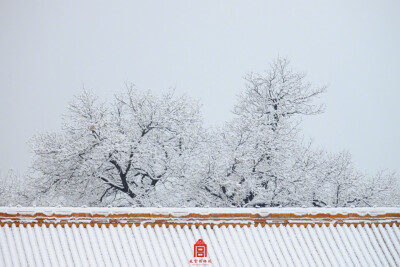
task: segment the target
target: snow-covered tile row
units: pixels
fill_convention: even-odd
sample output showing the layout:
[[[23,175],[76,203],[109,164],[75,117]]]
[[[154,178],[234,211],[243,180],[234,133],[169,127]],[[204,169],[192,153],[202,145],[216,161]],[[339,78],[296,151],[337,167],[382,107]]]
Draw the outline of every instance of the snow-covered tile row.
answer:
[[[273,208],[191,208],[156,208],[152,207],[146,208],[114,207],[23,207],[17,206],[15,207],[0,207],[0,212],[12,213],[29,214],[44,213],[49,215],[52,214],[61,214],[84,213],[102,214],[137,213],[165,214],[184,215],[191,213],[201,214],[224,213],[234,214],[236,213],[259,214],[282,213],[292,213],[301,215],[308,214],[341,214],[356,213],[360,215],[369,214],[379,215],[378,214],[398,213],[400,209],[399,207],[361,207],[353,208],[349,207],[335,208],[318,208],[314,207],[308,208],[295,207]]]
[[[373,215],[377,215],[395,213],[399,213],[400,207],[358,207],[354,208],[350,207],[344,207],[336,208],[332,207],[328,208],[310,207],[311,208],[293,207],[286,207],[278,208],[274,207],[270,208],[192,208],[174,208],[168,207],[162,208],[148,207],[144,208],[118,207],[23,207],[17,206],[15,207],[0,207],[0,213],[15,214],[33,214],[43,213],[47,215],[57,214],[58,215],[64,215],[80,213],[103,214],[103,215],[116,214],[123,214],[132,213],[139,214],[143,213],[148,214],[156,214],[173,215],[177,217],[192,214],[201,214],[205,215],[214,214],[259,214],[263,216],[266,216],[270,214],[295,214],[299,215],[314,214],[346,214],[355,213],[359,215],[364,215],[368,214]]]
[[[81,224],[108,224],[117,222],[121,224],[137,225],[146,224],[161,224],[186,225],[197,224],[224,225],[229,224],[252,225],[261,223],[276,224],[352,224],[378,223],[383,222],[400,224],[400,208],[287,208],[269,208],[251,209],[239,208],[235,209],[231,208],[169,208],[117,208],[75,208],[71,207],[59,208],[33,207],[0,207],[0,224],[8,223],[37,224]]]
[[[50,225],[19,226],[6,224],[0,228],[0,266],[190,266],[189,260],[194,260],[193,249],[197,240],[202,239],[207,245],[207,259],[211,259],[211,266],[376,266],[400,266],[400,230],[398,226],[386,224],[358,225],[340,225],[318,226],[310,225],[236,226],[232,224],[225,226],[201,225],[197,227],[164,225],[158,226],[111,226],[101,225],[87,226],[72,224],[72,226]]]

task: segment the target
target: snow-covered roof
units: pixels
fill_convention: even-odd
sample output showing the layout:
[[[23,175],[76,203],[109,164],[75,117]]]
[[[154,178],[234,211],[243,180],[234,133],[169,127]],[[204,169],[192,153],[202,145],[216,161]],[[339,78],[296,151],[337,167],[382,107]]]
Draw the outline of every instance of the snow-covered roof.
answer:
[[[0,209],[0,266],[189,266],[201,263],[207,266],[400,266],[400,208],[287,208],[234,209],[188,208],[29,208],[5,207]],[[203,242],[197,244],[206,244],[207,256],[199,258],[194,255],[195,244],[200,238]]]

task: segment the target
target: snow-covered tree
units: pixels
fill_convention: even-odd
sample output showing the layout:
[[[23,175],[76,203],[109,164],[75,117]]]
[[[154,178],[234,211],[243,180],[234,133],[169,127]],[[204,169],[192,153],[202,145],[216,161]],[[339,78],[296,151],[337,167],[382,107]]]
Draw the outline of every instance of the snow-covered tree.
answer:
[[[8,170],[8,171],[4,173],[0,171],[0,206],[15,205],[19,205],[28,206],[32,204],[34,200],[36,187],[34,186],[33,182],[30,178],[19,175],[12,170]]]
[[[391,175],[381,175],[379,179],[366,176],[355,170],[351,163],[350,156],[344,153],[333,155],[313,149],[310,143],[304,144],[299,135],[301,117],[323,112],[323,106],[315,102],[316,98],[325,91],[325,87],[313,87],[306,79],[306,75],[290,69],[288,60],[279,58],[271,64],[269,71],[264,74],[249,74],[246,78],[246,87],[234,109],[235,118],[217,131],[218,141],[213,143],[209,152],[211,156],[204,177],[202,187],[209,196],[209,205],[246,207],[253,206],[327,206],[371,205],[385,199],[381,196],[391,191],[387,181],[392,180]],[[380,189],[376,188],[377,183]]]
[[[197,103],[185,97],[177,97],[171,92],[158,97],[150,92],[141,92],[130,86],[126,93],[118,95],[110,106],[100,102],[93,94],[85,91],[70,103],[68,113],[65,117],[61,133],[49,133],[36,135],[31,142],[35,155],[33,166],[43,180],[47,198],[65,205],[103,204],[148,206],[153,205],[168,205],[179,202],[176,198],[177,192],[183,195],[191,193],[186,187],[194,177],[196,163],[203,136],[202,122]]]
[[[328,206],[337,207],[360,206],[369,206],[380,205],[384,206],[391,205],[398,203],[397,184],[396,174],[381,171],[374,175],[368,175],[357,170],[352,163],[351,156],[348,152],[344,152],[336,154],[329,154],[321,151],[313,160],[318,167],[313,169],[307,178],[309,186],[307,188],[307,195],[312,201],[312,206]]]
[[[334,154],[314,148],[312,144],[303,140],[300,124],[303,117],[322,113],[323,107],[316,99],[325,91],[325,87],[315,87],[308,82],[304,73],[292,71],[288,60],[279,58],[270,65],[270,69],[264,74],[250,74],[246,76],[246,86],[233,110],[235,118],[219,127],[210,130],[203,127],[198,103],[186,97],[177,97],[172,92],[159,96],[129,87],[126,93],[117,95],[111,104],[103,103],[92,94],[85,91],[71,102],[60,132],[38,134],[31,141],[35,156],[33,164],[36,180],[36,202],[40,205],[64,205],[175,206],[260,207],[293,206],[354,206],[393,205],[399,203],[395,174],[381,172],[374,176],[360,172],[353,166],[350,155],[345,152]]]
[[[316,88],[306,81],[304,74],[291,71],[288,60],[279,58],[272,63],[269,71],[265,75],[249,74],[246,78],[246,88],[234,109],[235,118],[222,129],[219,146],[213,150],[219,155],[215,156],[223,161],[218,168],[215,181],[209,180],[205,181],[205,190],[210,192],[218,201],[236,206],[270,206],[289,205],[291,201],[287,197],[298,181],[293,174],[293,162],[298,146],[298,124],[300,115],[311,115],[321,112],[322,106],[314,104],[314,99],[323,92],[324,88]]]

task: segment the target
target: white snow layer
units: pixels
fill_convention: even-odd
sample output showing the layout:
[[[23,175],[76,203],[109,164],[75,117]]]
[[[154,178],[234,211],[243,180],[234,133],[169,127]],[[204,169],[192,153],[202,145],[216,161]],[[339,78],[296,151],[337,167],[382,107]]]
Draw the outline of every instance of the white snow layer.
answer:
[[[120,214],[148,214],[171,215],[175,217],[186,216],[190,214],[198,214],[202,215],[217,214],[258,214],[261,216],[267,216],[270,214],[293,214],[297,215],[316,214],[329,214],[334,215],[341,214],[345,215],[354,213],[361,216],[368,215],[372,215],[374,216],[391,213],[400,213],[400,207],[361,207],[353,208],[349,207],[343,208],[334,208],[330,207],[324,208],[303,208],[299,207],[269,208],[156,208],[152,207],[146,208],[114,207],[0,207],[0,213],[15,214],[31,214],[42,213],[48,216],[55,214],[64,215],[69,215],[73,213],[86,213],[103,215]]]
[[[189,260],[193,258],[193,245],[197,239],[202,238],[208,247],[208,257],[212,262],[211,266],[322,266],[354,266],[399,266],[400,249],[399,226],[377,226],[340,226],[279,226],[249,227],[215,226],[204,231],[204,228],[186,227],[119,226],[93,226],[79,227],[73,226],[55,227],[37,226],[31,227],[3,225],[0,229],[0,266],[190,266]]]
[[[34,226],[10,223],[0,227],[0,266],[151,266],[320,266],[400,266],[400,228],[398,223],[387,223],[384,218],[371,224],[339,225],[332,224],[319,226],[315,224],[274,225],[270,226],[253,225],[241,227],[232,223],[221,225],[211,225],[204,223],[198,227],[164,225],[158,226],[131,226],[120,224],[116,226],[96,225],[92,226],[73,223],[69,226],[53,225],[49,226],[34,224]],[[329,211],[336,214],[344,212],[349,213],[372,214],[399,213],[399,209],[382,209],[260,209],[248,210],[247,213],[262,212],[267,214],[279,211],[302,213],[321,213]],[[176,210],[142,209],[148,213],[175,213],[183,214],[204,212],[205,213],[244,213],[244,209],[200,209],[180,209]],[[207,245],[207,259],[211,259],[211,264],[192,264],[188,261],[195,259],[193,253],[195,241],[202,239]],[[95,214],[109,210],[107,214],[120,212],[137,213],[137,209],[95,209]],[[55,209],[46,209],[50,214],[66,212],[76,213],[77,209],[69,208]],[[26,212],[32,214],[44,211],[38,208],[26,208]],[[0,212],[9,212],[14,208],[1,208]],[[14,210],[21,215],[21,209]],[[92,210],[81,208],[87,212]]]

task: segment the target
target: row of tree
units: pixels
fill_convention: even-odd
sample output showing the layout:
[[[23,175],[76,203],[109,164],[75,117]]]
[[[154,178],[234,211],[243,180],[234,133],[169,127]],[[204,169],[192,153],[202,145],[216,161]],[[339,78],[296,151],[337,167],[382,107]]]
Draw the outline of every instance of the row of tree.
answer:
[[[86,91],[75,97],[63,119],[62,131],[58,133],[44,133],[36,135],[31,141],[34,157],[31,176],[21,179],[9,174],[3,180],[3,191],[2,203],[47,205],[90,206],[201,206],[232,207],[323,206],[356,206],[395,205],[399,202],[395,174],[383,172],[371,176],[356,170],[348,153],[331,154],[314,148],[310,142],[305,142],[300,133],[300,122],[302,117],[321,113],[324,107],[316,103],[317,97],[325,91],[324,87],[313,87],[306,79],[305,74],[292,71],[287,60],[279,58],[271,64],[269,71],[264,74],[249,74],[246,78],[246,86],[234,109],[234,118],[219,128],[206,129],[203,125],[198,103],[189,98],[177,96],[171,92],[160,96],[138,90],[131,85],[124,94],[116,95],[112,103],[102,103],[95,95]],[[6,190],[11,187],[15,190]]]

